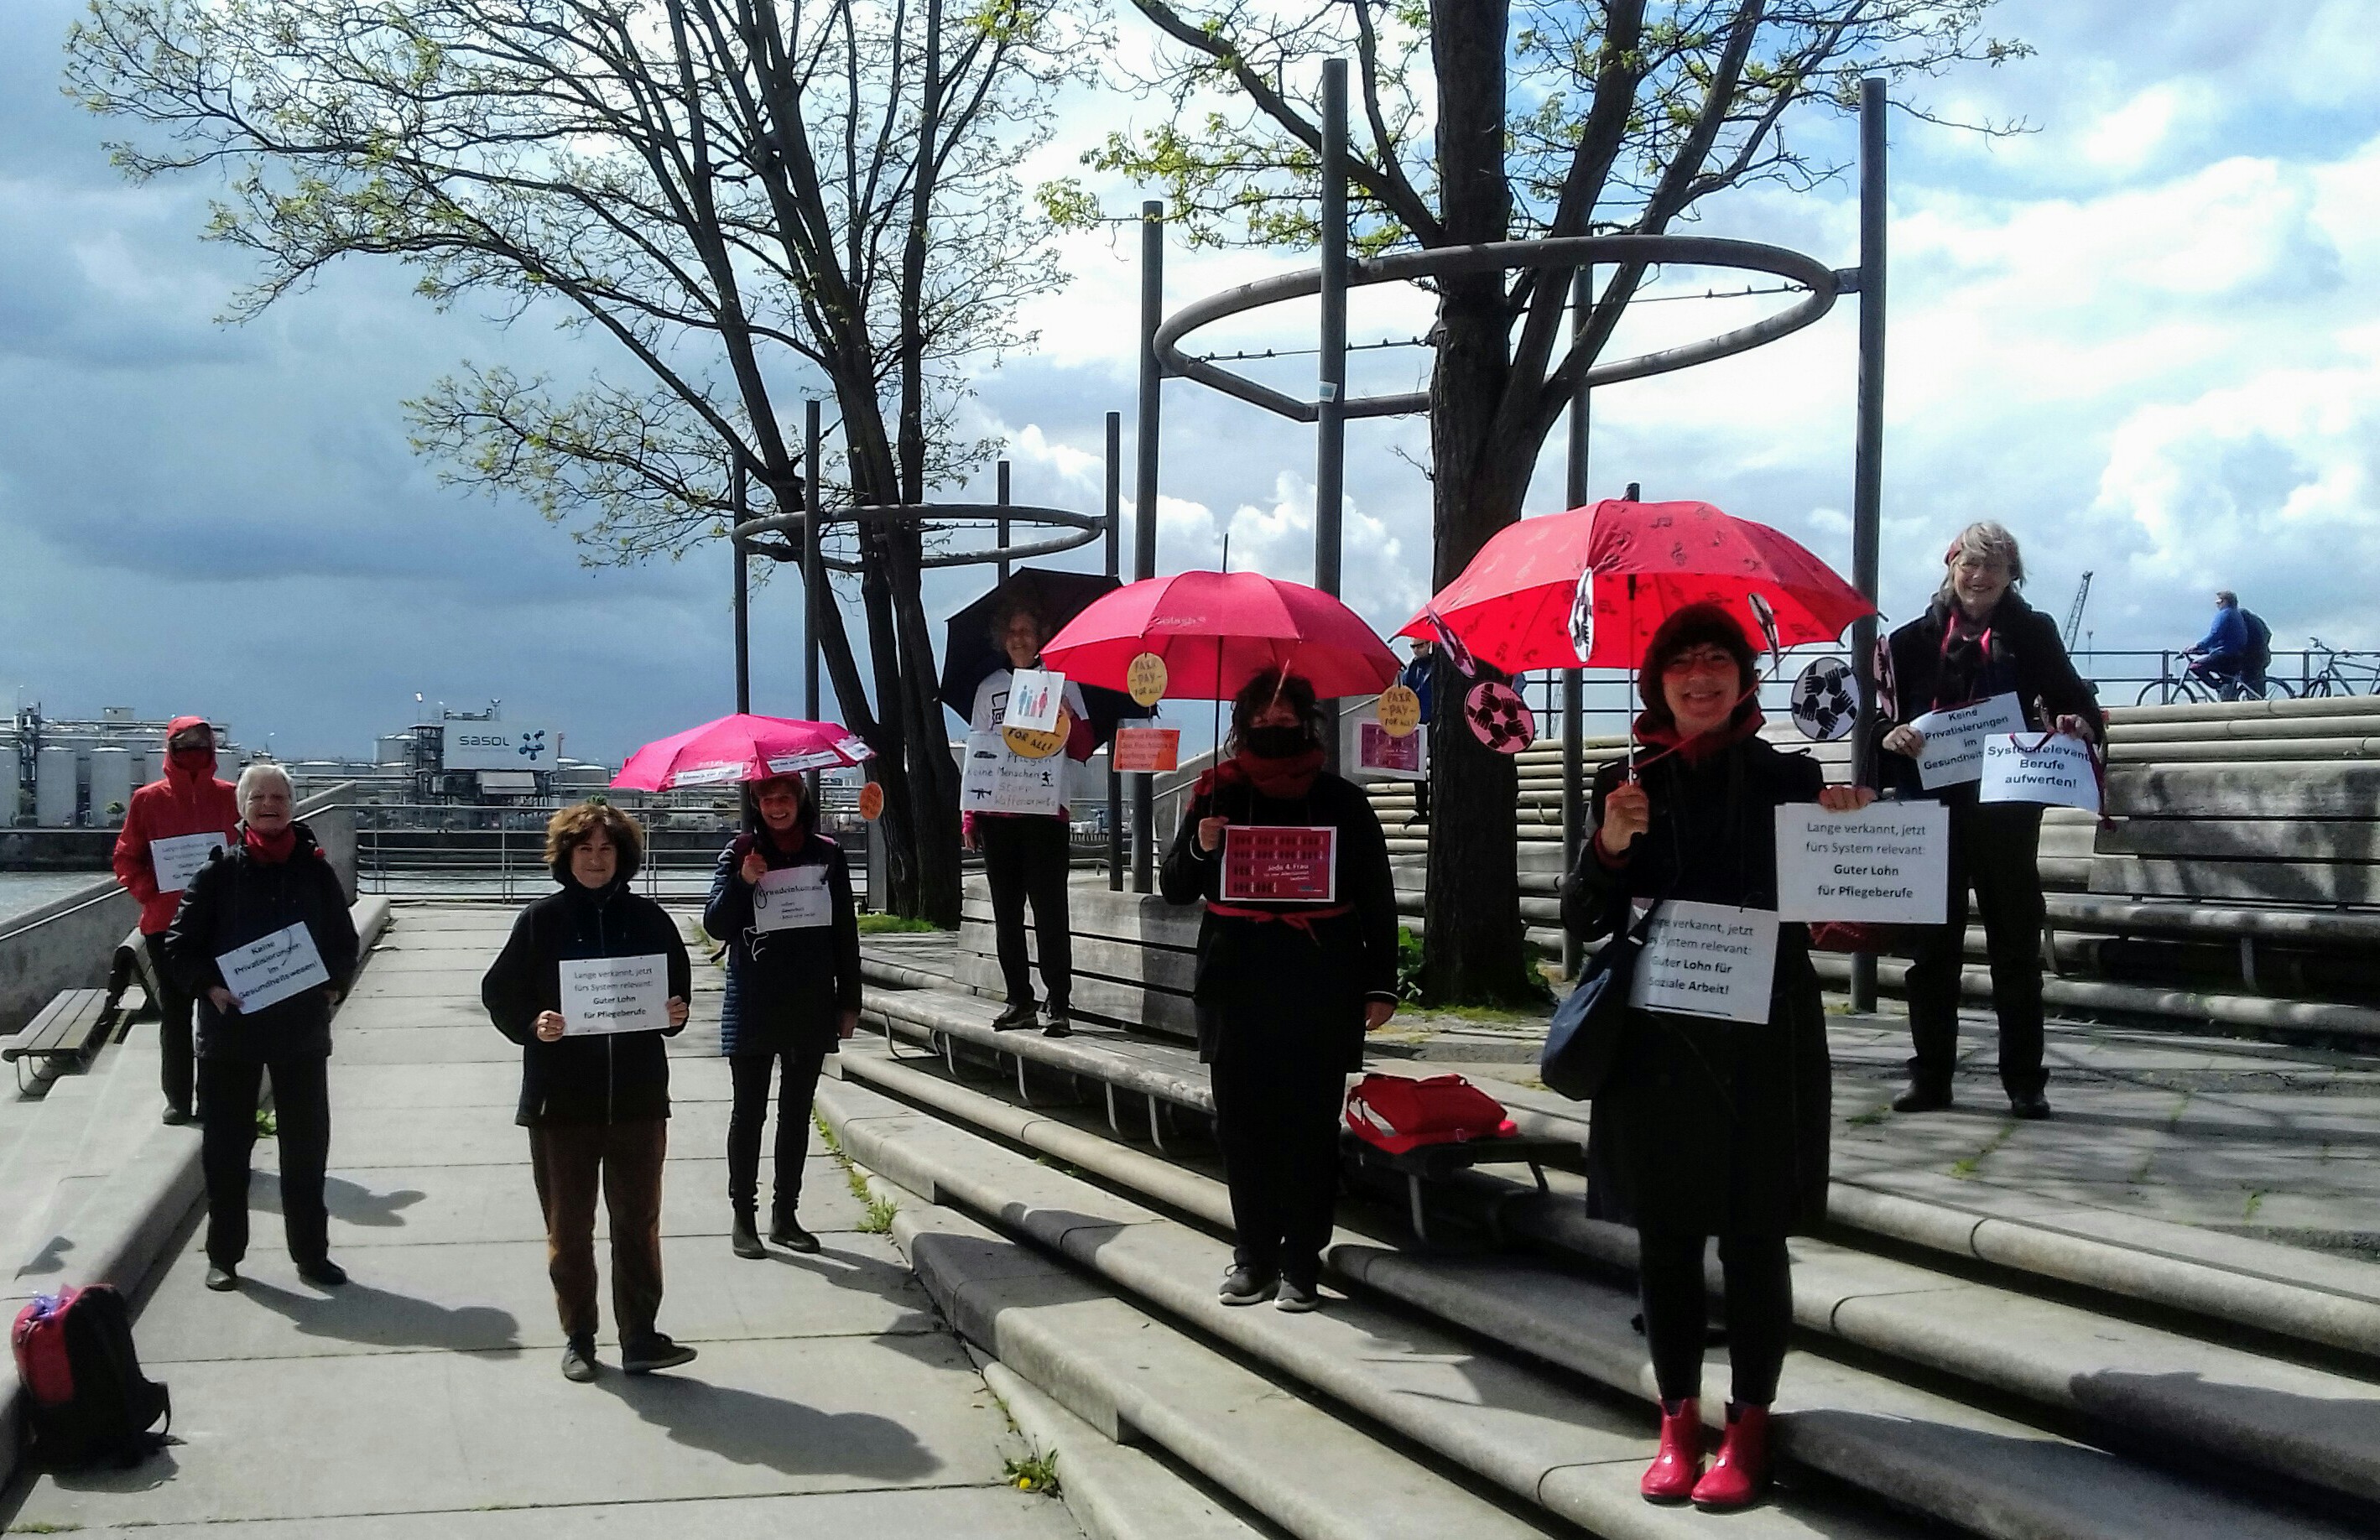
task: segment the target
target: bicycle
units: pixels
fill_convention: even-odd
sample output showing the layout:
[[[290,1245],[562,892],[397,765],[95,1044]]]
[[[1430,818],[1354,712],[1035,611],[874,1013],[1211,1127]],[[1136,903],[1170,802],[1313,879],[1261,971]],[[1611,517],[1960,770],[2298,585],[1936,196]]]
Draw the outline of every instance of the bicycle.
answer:
[[[2318,637],[2309,637],[2309,655],[2319,653],[2323,659],[2323,667],[2307,679],[2301,692],[2305,698],[2319,698],[2336,696],[2380,695],[2380,661],[2350,661],[2343,665],[2341,659],[2353,657],[2322,643]],[[2348,672],[2351,669],[2362,671],[2363,678],[2352,678]]]
[[[2179,675],[2173,670],[2173,654],[2163,655],[2161,677],[2145,685],[2136,698],[2136,705],[2202,704],[2246,699],[2290,698],[2295,693],[2284,681],[2268,676],[2259,684],[2241,675],[2207,669],[2202,660],[2191,659]]]

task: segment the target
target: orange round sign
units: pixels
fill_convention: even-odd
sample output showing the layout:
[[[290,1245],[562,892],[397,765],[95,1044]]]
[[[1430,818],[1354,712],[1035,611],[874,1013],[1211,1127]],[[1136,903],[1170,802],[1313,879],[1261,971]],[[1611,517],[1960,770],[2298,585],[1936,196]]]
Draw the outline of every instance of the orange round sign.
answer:
[[[1145,707],[1153,706],[1164,696],[1169,681],[1169,672],[1163,657],[1152,652],[1143,652],[1131,659],[1127,672],[1127,691],[1135,703]]]
[[[1398,684],[1380,693],[1375,709],[1378,720],[1390,737],[1401,739],[1410,735],[1420,722],[1420,703],[1416,691]]]
[[[880,782],[871,781],[861,786],[857,800],[857,809],[863,819],[872,820],[881,816],[885,802],[885,791]]]
[[[1023,758],[1038,759],[1050,758],[1063,748],[1068,739],[1072,721],[1070,711],[1062,704],[1058,710],[1055,728],[1046,732],[1013,727],[1002,729],[1002,735],[1011,750]]]

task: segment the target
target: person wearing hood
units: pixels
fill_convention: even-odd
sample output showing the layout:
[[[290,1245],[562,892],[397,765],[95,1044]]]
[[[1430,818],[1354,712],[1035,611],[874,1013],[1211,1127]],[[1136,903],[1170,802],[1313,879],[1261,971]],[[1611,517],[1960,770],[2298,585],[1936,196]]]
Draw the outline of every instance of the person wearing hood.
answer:
[[[1813,1231],[1824,1217],[1828,1179],[1830,1068],[1823,1005],[1803,925],[1779,924],[1767,1020],[1751,1022],[1630,1008],[1607,1084],[1595,1099],[1588,1150],[1590,1213],[1637,1228],[1644,1327],[1662,1404],[1660,1449],[1640,1485],[1646,1500],[1737,1508],[1754,1499],[1767,1476],[1767,1422],[1792,1322],[1787,1235]],[[1828,785],[1809,756],[1782,752],[1759,736],[1756,654],[1740,624],[1717,604],[1680,609],[1655,631],[1640,672],[1636,756],[1602,766],[1595,777],[1588,839],[1562,894],[1562,921],[1582,940],[1611,936],[1629,927],[1640,905],[1673,900],[1775,911],[1774,815],[1779,804],[1816,802],[1840,812],[1874,800],[1868,789]],[[1702,1472],[1701,1374],[1706,1340],[1705,1254],[1716,1235],[1723,1267],[1732,1386],[1723,1446],[1709,1473]]]
[[[669,1112],[667,1037],[682,1031],[687,1019],[692,967],[676,923],[659,904],[629,889],[643,851],[641,829],[620,809],[591,800],[560,809],[548,820],[546,856],[559,891],[525,907],[482,983],[482,1001],[497,1029],[522,1049],[523,1077],[516,1121],[529,1131],[533,1177],[547,1229],[549,1272],[565,1340],[561,1372],[575,1383],[597,1376],[598,1279],[593,1243],[596,1199],[601,1192],[608,1213],[613,1309],[625,1372],[638,1375],[690,1362],[697,1352],[656,1329],[662,1288],[661,1211]],[[634,1031],[574,1030],[563,1013],[562,964],[571,961],[657,958],[666,972],[666,1027]]]
[[[1161,894],[1173,904],[1204,900],[1193,990],[1201,1061],[1210,1065],[1216,1134],[1223,1154],[1235,1231],[1234,1260],[1219,1291],[1222,1304],[1247,1306],[1270,1298],[1285,1312],[1318,1308],[1320,1256],[1333,1225],[1345,1074],[1361,1068],[1364,1035],[1385,1025],[1396,1008],[1398,918],[1385,838],[1369,799],[1358,786],[1323,769],[1329,721],[1306,679],[1270,671],[1255,677],[1233,699],[1227,757],[1196,783],[1160,877]],[[1331,829],[1332,895],[1317,903],[1226,895],[1226,839],[1232,827],[1254,825]]]
[[[195,1045],[202,1129],[202,1163],[209,1207],[206,1286],[218,1291],[235,1289],[249,1241],[248,1194],[261,1089],[269,1073],[276,1120],[280,1203],[287,1245],[300,1279],[323,1287],[344,1284],[347,1275],[328,1255],[324,1186],[331,1126],[327,1083],[331,1013],[359,964],[359,943],[341,879],[305,825],[292,819],[292,782],[278,765],[258,763],[243,770],[235,792],[242,818],[232,840],[190,879],[163,942],[165,964],[180,988],[198,998]],[[267,1000],[270,987],[261,978],[234,993],[225,966],[237,952],[291,932],[285,951],[302,963],[309,949],[318,981]]]
[[[140,904],[139,925],[158,993],[164,1122],[176,1125],[190,1122],[196,1110],[192,997],[176,982],[164,956],[164,941],[188,879],[210,849],[234,843],[240,816],[233,786],[218,779],[214,733],[204,716],[174,717],[166,728],[164,766],[159,779],[134,791],[112,858],[116,879]]]
[[[993,912],[996,949],[1005,985],[1006,1004],[993,1023],[995,1031],[1031,1026],[1038,1016],[1047,1037],[1070,1035],[1071,926],[1067,888],[1072,859],[1069,814],[1062,805],[1054,816],[965,811],[961,821],[965,848],[981,851]],[[978,686],[968,723],[971,735],[998,732],[1002,725],[1014,671],[1037,667],[1050,630],[1037,611],[1014,600],[996,609],[990,625],[993,642],[1013,666],[990,673]],[[1063,758],[1083,762],[1096,750],[1096,737],[1081,691],[1069,680],[1062,699],[1070,724]],[[1038,940],[1044,996],[1037,1008],[1024,915],[1029,901]]]
[[[758,1169],[772,1073],[779,1085],[769,1241],[796,1252],[815,1253],[820,1243],[797,1221],[814,1091],[826,1057],[856,1031],[861,1000],[860,948],[848,867],[840,845],[816,830],[813,804],[802,777],[787,774],[746,785],[746,828],[719,856],[704,917],[705,932],[727,944],[726,986],[722,1010],[722,1051],[729,1061],[735,1097],[727,1137],[728,1195],[733,1212],[732,1250],[742,1258],[766,1256],[757,1228]]]
[[[2046,909],[2037,862],[2042,807],[2035,804],[1980,801],[1977,781],[1924,789],[1916,763],[1926,739],[1911,722],[1925,713],[2013,694],[2030,729],[2097,741],[2103,721],[2095,691],[2073,669],[2053,620],[2030,608],[2018,590],[2025,576],[2018,543],[2005,527],[1986,521],[1966,527],[1946,550],[1944,581],[1925,614],[1895,631],[1889,639],[1877,762],[1886,789],[1946,803],[1951,822],[1946,922],[1918,928],[1905,981],[1912,1049],[1909,1084],[1891,1104],[1898,1113],[1924,1112],[1951,1107],[1971,885],[1983,921],[1998,1030],[1998,1074],[2016,1117],[2046,1119],[2041,938]]]

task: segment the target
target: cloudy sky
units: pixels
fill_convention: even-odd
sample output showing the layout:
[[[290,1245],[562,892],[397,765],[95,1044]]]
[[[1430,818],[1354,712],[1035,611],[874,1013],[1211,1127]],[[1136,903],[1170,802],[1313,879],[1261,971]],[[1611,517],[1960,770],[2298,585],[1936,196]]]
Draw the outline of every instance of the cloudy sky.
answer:
[[[607,756],[733,705],[725,556],[708,552],[632,571],[581,569],[567,537],[523,507],[449,491],[407,447],[399,402],[464,358],[583,369],[586,345],[429,310],[395,269],[354,266],[242,328],[212,320],[245,273],[237,254],[198,240],[206,184],[125,185],[99,149],[110,131],[56,92],[61,39],[82,0],[6,0],[0,19],[0,684],[56,715],[208,709],[281,754],[363,753],[425,698],[560,724],[574,753]],[[2003,0],[1992,30],[2034,42],[2038,57],[1919,88],[1946,115],[2025,120],[2038,131],[1999,141],[1895,119],[1883,608],[1906,618],[1931,588],[1947,533],[1972,517],[2000,517],[2024,540],[2035,602],[2061,615],[2084,568],[2096,572],[2087,626],[2100,649],[2184,645],[2203,629],[2211,588],[2235,587],[2289,648],[2307,637],[2380,648],[2371,575],[2380,568],[2380,79],[2366,4]],[[1710,368],[1597,394],[1591,492],[1701,498],[1780,527],[1847,566],[1855,321],[1852,304],[1786,343]],[[1090,235],[1066,244],[1072,289],[1029,314],[1041,346],[978,381],[978,428],[1008,438],[1018,501],[1097,508],[1102,413],[1132,410],[1135,243]],[[1229,531],[1232,563],[1301,579],[1311,573],[1312,453],[1308,433],[1180,382],[1168,387],[1160,567],[1212,565]],[[1427,529],[1420,423],[1366,422],[1350,429],[1346,591],[1377,624],[1399,624],[1426,594]],[[1852,188],[1750,193],[1711,207],[1702,227],[1854,261]],[[759,709],[799,706],[792,583],[756,606]],[[1293,262],[1263,254],[1176,252],[1167,277],[1172,304]],[[1649,345],[1742,322],[1761,300],[1653,306],[1626,340]],[[1216,346],[1304,342],[1311,315],[1292,310],[1215,335]],[[1357,340],[1415,330],[1413,303],[1368,296],[1350,327]],[[1046,169],[1056,173],[1124,107],[1082,103]],[[1373,354],[1358,384],[1411,388],[1424,355]],[[1529,506],[1555,506],[1560,466],[1548,458]],[[939,613],[971,597],[965,577],[931,591]],[[1135,189],[1109,186],[1111,209],[1135,207]],[[1694,290],[1725,275],[1677,273]]]

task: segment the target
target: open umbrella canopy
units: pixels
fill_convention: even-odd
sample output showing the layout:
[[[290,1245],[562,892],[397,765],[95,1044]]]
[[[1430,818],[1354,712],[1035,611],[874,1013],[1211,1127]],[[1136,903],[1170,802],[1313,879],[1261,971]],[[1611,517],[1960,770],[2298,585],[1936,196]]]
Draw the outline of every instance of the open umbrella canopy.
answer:
[[[779,775],[862,763],[875,753],[864,741],[838,723],[739,714],[722,718],[649,744],[633,753],[611,784],[613,788],[653,792],[769,779]]]
[[[1054,633],[1102,595],[1118,590],[1118,579],[1105,575],[1026,567],[1015,570],[1008,578],[949,617],[938,694],[941,701],[963,720],[971,717],[978,686],[987,676],[1011,664],[990,636],[991,620],[1013,599],[1031,608]],[[1083,694],[1097,742],[1110,739],[1119,720],[1143,718],[1150,713],[1120,691],[1089,687]]]
[[[1139,581],[1093,601],[1044,648],[1044,661],[1075,680],[1110,689],[1125,688],[1130,661],[1142,652],[1157,653],[1167,664],[1170,698],[1228,699],[1257,674],[1279,667],[1304,677],[1325,697],[1367,694],[1383,689],[1398,676],[1399,662],[1366,623],[1339,600],[1310,587],[1250,573],[1191,571]]]
[[[1775,529],[1697,502],[1644,503],[1607,500],[1589,507],[1520,521],[1500,531],[1399,635],[1435,638],[1434,613],[1477,658],[1509,673],[1546,668],[1638,666],[1654,631],[1669,614],[1694,602],[1717,602],[1734,615],[1756,647],[1768,643],[1771,622],[1776,646],[1837,640],[1852,621],[1873,612],[1873,605],[1805,548]],[[1590,573],[1591,646],[1584,656],[1572,639],[1582,579]]]

